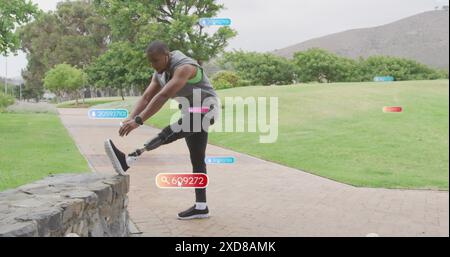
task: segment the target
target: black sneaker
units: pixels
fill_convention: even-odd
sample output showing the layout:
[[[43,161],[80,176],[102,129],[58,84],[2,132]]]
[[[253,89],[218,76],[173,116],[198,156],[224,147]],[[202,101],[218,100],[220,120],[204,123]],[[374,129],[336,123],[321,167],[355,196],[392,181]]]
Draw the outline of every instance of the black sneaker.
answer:
[[[178,215],[178,219],[182,220],[199,219],[208,218],[209,216],[209,211],[207,206],[205,210],[199,210],[194,207],[196,207],[194,204],[194,206],[187,210],[179,213]]]
[[[111,139],[107,139],[104,144],[105,150],[109,158],[110,159],[115,170],[119,175],[126,175],[126,171],[130,168],[127,163],[126,156],[123,152],[116,148]]]

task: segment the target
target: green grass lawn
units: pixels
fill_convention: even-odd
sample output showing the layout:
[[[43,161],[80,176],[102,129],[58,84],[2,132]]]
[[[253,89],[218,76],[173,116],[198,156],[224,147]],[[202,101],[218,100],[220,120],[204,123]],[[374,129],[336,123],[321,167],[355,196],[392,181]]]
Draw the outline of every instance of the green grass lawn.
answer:
[[[58,115],[50,114],[20,114],[0,113],[0,191],[12,188],[41,179],[51,174],[66,173],[78,173],[87,172],[90,170],[86,161],[79,152],[73,141],[59,119]]]
[[[448,190],[449,172],[449,80],[415,81],[388,83],[344,83],[264,87],[260,86],[230,89],[218,91],[220,97],[233,96],[262,96],[279,98],[279,134],[277,142],[272,144],[259,144],[259,133],[211,133],[210,138],[211,143],[335,180],[357,186],[390,188],[433,189]],[[157,127],[165,127],[169,122],[170,115],[175,112],[167,106],[147,122]],[[404,113],[384,113],[381,109],[385,106],[403,106]]]

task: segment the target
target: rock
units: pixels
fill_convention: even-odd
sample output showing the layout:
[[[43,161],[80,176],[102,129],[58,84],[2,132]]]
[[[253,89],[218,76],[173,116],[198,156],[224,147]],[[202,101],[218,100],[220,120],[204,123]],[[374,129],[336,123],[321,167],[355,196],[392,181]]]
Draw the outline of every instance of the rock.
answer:
[[[112,200],[113,190],[111,186],[104,183],[97,183],[90,185],[88,188],[97,194],[99,202],[106,202],[110,203]]]
[[[80,237],[78,234],[74,233],[70,233],[65,236],[66,237]]]
[[[105,236],[129,236],[128,226],[129,220],[127,209],[129,199],[126,195],[129,189],[129,176],[113,176],[96,173],[86,174],[66,174],[51,176],[39,181],[10,190],[0,192],[0,236],[6,237],[27,236],[67,236],[71,235],[96,237]]]
[[[72,219],[76,219],[81,217],[83,209],[84,203],[83,199],[67,199],[62,202],[57,206],[63,209],[63,223],[66,223]]]
[[[5,224],[0,226],[0,237],[36,237],[38,236],[38,232],[36,223],[32,222],[21,222],[19,223]]]
[[[16,217],[15,220],[20,222],[27,221],[35,221],[37,224],[39,236],[48,236],[50,233],[50,231],[54,231],[61,227],[62,223],[62,209],[53,207],[51,208],[45,208],[37,209],[27,214]]]

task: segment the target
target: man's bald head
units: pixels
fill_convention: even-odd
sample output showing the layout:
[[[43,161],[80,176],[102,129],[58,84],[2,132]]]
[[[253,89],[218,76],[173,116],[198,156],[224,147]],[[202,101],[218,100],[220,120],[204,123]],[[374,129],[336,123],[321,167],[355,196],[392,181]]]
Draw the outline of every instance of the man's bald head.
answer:
[[[164,42],[160,41],[153,41],[147,46],[146,53],[149,54],[154,54],[161,55],[168,54],[170,51],[168,47]]]
[[[169,67],[170,57],[170,51],[168,47],[164,42],[160,41],[152,41],[148,46],[146,50],[147,57],[153,68],[155,70],[159,73],[161,73]]]

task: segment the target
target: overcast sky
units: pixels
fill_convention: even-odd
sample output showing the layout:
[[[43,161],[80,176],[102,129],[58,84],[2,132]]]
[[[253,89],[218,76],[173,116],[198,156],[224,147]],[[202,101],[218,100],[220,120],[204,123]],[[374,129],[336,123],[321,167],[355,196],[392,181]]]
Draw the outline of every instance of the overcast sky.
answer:
[[[292,45],[313,38],[350,29],[377,26],[385,24],[422,12],[432,10],[438,5],[448,4],[448,0],[243,0],[218,0],[227,7],[217,16],[231,19],[233,28],[240,34],[230,42],[228,50],[235,49],[258,51],[269,51]],[[27,61],[23,53],[17,56],[8,58],[8,78],[17,77],[26,66]],[[56,9],[56,3],[61,0],[32,0],[42,9],[46,11]],[[5,67],[5,58],[0,56],[0,75],[4,77],[6,72]]]

